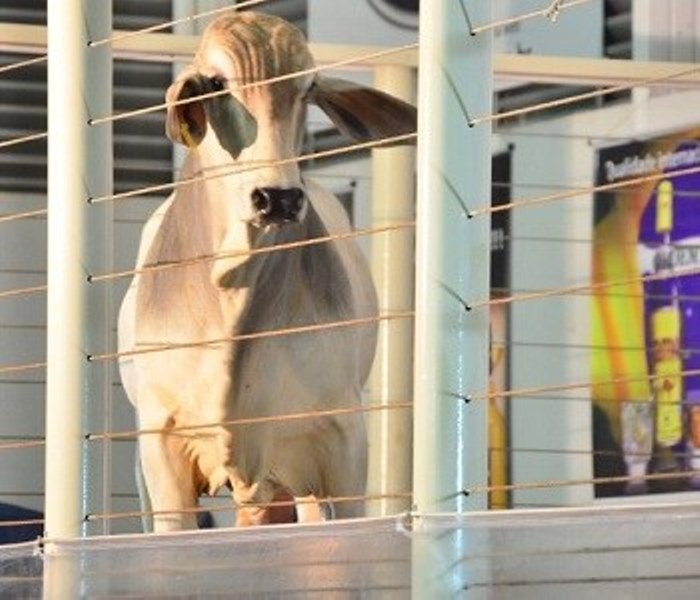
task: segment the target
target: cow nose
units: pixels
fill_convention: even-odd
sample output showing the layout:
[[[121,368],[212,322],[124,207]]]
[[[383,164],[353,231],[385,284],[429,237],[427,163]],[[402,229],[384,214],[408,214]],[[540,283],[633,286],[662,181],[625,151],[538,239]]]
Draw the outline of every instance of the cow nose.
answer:
[[[261,188],[256,188],[252,193],[252,200],[254,209],[265,223],[270,223],[281,224],[287,222],[297,221],[300,213],[303,207],[305,195],[303,190],[295,187],[291,188],[265,187]]]

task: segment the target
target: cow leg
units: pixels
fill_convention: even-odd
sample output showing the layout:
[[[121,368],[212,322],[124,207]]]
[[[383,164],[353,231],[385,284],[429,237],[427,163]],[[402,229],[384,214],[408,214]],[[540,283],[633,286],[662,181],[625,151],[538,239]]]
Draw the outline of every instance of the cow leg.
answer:
[[[270,522],[270,512],[269,507],[259,505],[268,503],[272,499],[272,495],[271,491],[257,483],[251,485],[246,483],[241,477],[236,469],[232,469],[230,473],[232,488],[232,496],[236,507],[236,514],[235,525],[238,527],[246,527],[262,525]]]
[[[139,443],[142,466],[149,498],[154,512],[153,520],[154,532],[174,531],[197,528],[196,514],[190,511],[196,507],[197,501],[191,466],[186,457],[184,445],[181,440],[164,434],[151,434],[142,436]],[[157,514],[162,511],[166,514]]]
[[[298,522],[303,523],[310,523],[324,521],[325,517],[317,498],[313,495],[302,497],[295,497],[297,518]]]
[[[239,506],[236,512],[236,519],[235,523],[236,527],[246,527],[262,525],[269,523],[269,516],[267,508],[252,506],[253,507]]]
[[[343,424],[346,428],[342,440],[343,444],[338,443],[337,450],[331,458],[327,481],[329,498],[363,497],[366,493],[367,473],[367,443],[366,432],[362,415],[358,415],[349,419]],[[334,519],[358,518],[365,516],[365,500],[352,500],[335,502],[331,500]]]

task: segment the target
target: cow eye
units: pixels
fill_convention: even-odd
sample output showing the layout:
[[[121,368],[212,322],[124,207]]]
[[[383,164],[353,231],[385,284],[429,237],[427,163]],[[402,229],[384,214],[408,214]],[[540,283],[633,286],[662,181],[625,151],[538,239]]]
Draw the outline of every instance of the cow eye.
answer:
[[[225,81],[221,78],[217,76],[210,78],[209,82],[213,91],[217,92],[225,89]]]

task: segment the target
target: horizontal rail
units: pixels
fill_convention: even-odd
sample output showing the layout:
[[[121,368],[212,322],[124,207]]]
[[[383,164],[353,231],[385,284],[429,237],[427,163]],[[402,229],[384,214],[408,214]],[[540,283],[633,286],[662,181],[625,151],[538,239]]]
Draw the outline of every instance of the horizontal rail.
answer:
[[[645,80],[669,77],[680,70],[693,68],[694,64],[662,61],[632,61],[620,59],[565,57],[507,54],[495,54],[494,59],[494,73],[496,77],[516,80],[566,84],[578,84],[594,86],[637,83]],[[200,40],[199,36],[156,33],[150,33],[116,40],[113,45],[116,58],[138,60],[156,60],[171,61],[175,59],[190,60]],[[45,26],[4,23],[0,23],[0,50],[21,53],[45,53],[47,32]],[[333,44],[313,44],[309,45],[313,55],[320,64],[345,60],[379,51],[386,48],[375,46],[348,46]],[[395,55],[372,59],[357,65],[364,68],[385,65],[394,65],[417,68],[417,50],[407,50]],[[669,81],[662,82],[657,85],[700,87],[700,73],[689,73]]]

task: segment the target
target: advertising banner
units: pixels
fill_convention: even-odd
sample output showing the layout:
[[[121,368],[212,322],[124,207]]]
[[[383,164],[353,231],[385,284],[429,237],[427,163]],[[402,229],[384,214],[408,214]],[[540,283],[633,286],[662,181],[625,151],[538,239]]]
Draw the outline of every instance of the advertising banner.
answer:
[[[593,248],[593,285],[624,281],[624,285],[600,288],[592,298],[592,355],[594,446],[594,470],[596,477],[619,477],[618,481],[595,486],[597,497],[700,489],[700,128],[650,140],[625,144],[600,150],[598,158],[597,184],[613,184],[657,175],[653,180],[596,194]]]

